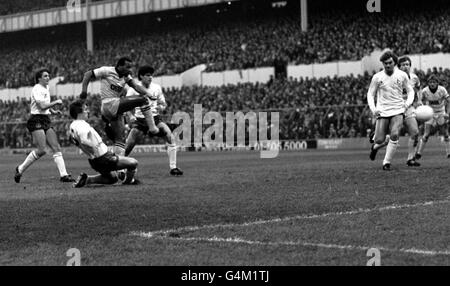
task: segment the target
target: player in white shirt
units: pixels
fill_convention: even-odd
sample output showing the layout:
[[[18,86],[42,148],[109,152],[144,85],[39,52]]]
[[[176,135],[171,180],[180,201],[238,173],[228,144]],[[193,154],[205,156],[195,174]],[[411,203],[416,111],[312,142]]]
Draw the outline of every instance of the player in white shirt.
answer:
[[[48,145],[53,152],[53,157],[60,174],[60,182],[73,182],[71,175],[67,173],[59,142],[56,134],[51,125],[50,114],[61,114],[61,111],[56,111],[52,109],[52,107],[63,104],[61,98],[51,102],[50,94],[48,86],[50,78],[49,70],[45,69],[41,69],[35,73],[35,81],[36,83],[31,92],[31,104],[30,106],[31,116],[27,122],[27,128],[33,136],[33,142],[36,142],[37,149],[30,152],[23,163],[16,167],[14,179],[16,183],[19,183],[23,174],[33,163],[46,154],[45,148]]]
[[[107,146],[103,143],[101,138],[94,128],[91,127],[86,121],[88,118],[88,109],[82,100],[77,100],[70,105],[69,110],[71,116],[74,120],[70,126],[70,141],[78,147],[88,156],[88,160],[92,168],[97,171],[100,175],[89,176],[85,173],[81,173],[75,182],[73,186],[77,188],[93,184],[114,184],[119,180],[115,171],[125,169],[127,170],[125,179],[122,184],[127,184],[136,185],[140,183],[135,177],[136,170],[138,163],[136,159],[128,157],[118,156],[108,151]]]
[[[106,133],[115,144],[114,152],[118,155],[124,156],[125,150],[125,127],[123,113],[132,110],[136,107],[143,106],[148,106],[145,108],[141,108],[148,124],[150,133],[157,134],[159,131],[154,122],[148,103],[152,99],[141,86],[137,86],[131,75],[132,60],[126,57],[122,57],[117,63],[115,67],[109,67],[105,66],[91,70],[85,73],[82,83],[82,91],[80,95],[81,100],[87,98],[87,90],[89,83],[92,79],[97,79],[101,80],[101,112],[103,120],[106,122]],[[126,84],[137,91],[138,95],[125,98],[121,96]]]
[[[414,99],[414,90],[409,82],[408,75],[396,67],[398,60],[397,56],[391,51],[387,51],[380,56],[380,61],[383,63],[384,69],[373,76],[369,88],[367,98],[369,106],[372,112],[377,119],[375,130],[375,144],[372,145],[370,159],[374,160],[378,150],[384,146],[383,144],[386,139],[388,130],[390,138],[386,149],[386,153],[383,162],[383,170],[391,170],[391,161],[395,153],[398,146],[399,133],[402,126],[405,112],[411,105]],[[403,95],[403,90],[406,90],[407,98],[405,102]],[[375,95],[377,98],[377,103],[375,106]]]
[[[450,158],[450,143],[448,127],[448,122],[450,110],[450,98],[446,88],[440,85],[439,84],[438,76],[432,75],[428,78],[428,86],[423,89],[421,95],[421,100],[425,104],[433,108],[434,116],[429,121],[425,122],[424,134],[421,139],[417,148],[416,159],[420,159],[426,144],[433,129],[437,127],[442,135],[443,133],[446,150],[447,158]]]
[[[403,56],[398,59],[398,68],[403,71],[408,75],[410,83],[414,90],[415,94],[413,104],[405,111],[405,115],[404,124],[410,137],[408,144],[408,149],[407,166],[416,167],[420,166],[420,163],[416,162],[415,157],[416,149],[418,138],[419,131],[415,113],[415,107],[422,104],[418,99],[418,96],[420,92],[420,80],[417,75],[410,71],[411,67],[411,60],[408,56]],[[386,136],[386,139],[377,150],[379,150],[383,147],[388,145],[389,141],[389,136]],[[407,91],[403,89],[403,96],[406,101],[407,98]],[[375,152],[371,155],[376,155],[376,150]],[[371,157],[371,159],[375,159],[375,157]]]
[[[160,85],[152,82],[154,70],[151,66],[141,66],[138,72],[139,85],[142,85],[155,100],[150,102],[150,109],[154,117],[154,121],[159,130],[159,132],[154,136],[164,137],[167,143],[167,151],[169,159],[170,174],[174,176],[180,176],[184,174],[177,166],[177,147],[175,143],[175,139],[169,127],[161,119],[159,112],[163,111],[167,106],[163,92]],[[148,126],[141,111],[142,108],[135,108],[134,113],[128,112],[132,128],[126,141],[125,156],[128,156],[132,151],[136,143],[136,139],[142,134],[151,136],[155,135],[148,132]],[[127,97],[136,95],[136,91],[130,88],[127,93]]]

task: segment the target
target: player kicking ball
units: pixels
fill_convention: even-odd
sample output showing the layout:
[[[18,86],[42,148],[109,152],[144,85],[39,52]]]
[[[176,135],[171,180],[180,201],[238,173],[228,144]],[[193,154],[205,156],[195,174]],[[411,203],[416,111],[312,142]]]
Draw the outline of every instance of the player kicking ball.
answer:
[[[408,75],[409,81],[414,90],[414,98],[413,105],[408,108],[405,112],[404,124],[410,137],[408,141],[408,155],[406,165],[412,167],[417,167],[421,165],[415,160],[416,146],[417,148],[419,130],[418,127],[418,121],[416,120],[415,107],[423,104],[419,101],[420,85],[420,81],[417,75],[411,72],[411,60],[408,56],[403,56],[398,59],[398,68],[403,71]],[[385,141],[377,148],[372,150],[370,157],[371,160],[375,160],[376,155],[377,151],[384,147],[388,145],[389,141],[389,135],[387,135]],[[404,100],[407,100],[407,91],[403,89],[403,94]],[[375,133],[370,135],[371,143],[374,143],[374,137]]]
[[[177,147],[175,143],[175,139],[169,127],[161,119],[159,112],[163,111],[167,106],[164,95],[161,88],[158,84],[152,82],[154,70],[151,66],[141,66],[138,71],[138,79],[141,80],[137,84],[145,88],[147,92],[154,100],[150,101],[149,106],[135,108],[134,113],[130,112],[128,113],[130,120],[132,129],[128,135],[126,142],[125,152],[125,156],[128,156],[132,151],[136,143],[136,139],[143,134],[144,135],[164,137],[167,143],[167,151],[169,159],[170,174],[174,176],[180,176],[184,173],[176,166]],[[149,107],[154,119],[155,124],[159,131],[156,135],[149,132],[149,128],[145,117],[142,113],[141,108],[148,108]],[[133,89],[128,89],[127,93],[127,97],[136,96],[137,92]]]
[[[373,76],[368,91],[367,98],[370,109],[376,118],[375,135],[375,143],[372,145],[370,157],[374,159],[377,151],[383,147],[388,133],[390,138],[386,149],[386,153],[383,162],[383,170],[391,171],[391,161],[397,149],[400,130],[402,126],[405,112],[411,105],[414,99],[414,90],[409,82],[408,75],[396,67],[399,58],[391,51],[385,51],[380,58],[383,65],[384,69]],[[407,98],[405,102],[403,95],[403,90],[406,90]],[[377,103],[375,106],[375,96],[377,96]]]
[[[425,105],[429,105],[433,109],[434,113],[433,117],[429,120],[425,122],[424,129],[424,134],[419,142],[417,149],[416,158],[417,160],[422,157],[422,153],[429,138],[432,133],[432,129],[437,127],[442,135],[444,136],[447,158],[450,158],[450,143],[448,126],[448,122],[450,110],[450,98],[446,88],[440,85],[437,76],[431,75],[428,80],[428,86],[423,89],[421,93],[422,99]]]
[[[126,176],[122,184],[136,185],[140,183],[135,177],[136,170],[138,163],[136,159],[128,157],[119,156],[109,151],[99,135],[86,121],[88,118],[88,111],[87,107],[81,99],[72,103],[69,108],[70,115],[74,120],[70,126],[70,141],[82,150],[89,158],[89,162],[92,168],[100,174],[98,175],[89,176],[85,173],[81,173],[72,186],[78,188],[94,184],[114,184],[119,181],[117,175],[114,171],[126,169]]]

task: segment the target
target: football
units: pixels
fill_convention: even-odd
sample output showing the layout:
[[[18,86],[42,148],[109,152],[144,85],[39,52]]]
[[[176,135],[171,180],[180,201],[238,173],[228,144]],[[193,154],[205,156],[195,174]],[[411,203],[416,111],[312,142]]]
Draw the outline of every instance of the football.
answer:
[[[415,111],[416,117],[417,120],[422,121],[426,121],[432,118],[434,113],[433,109],[429,106],[425,105],[420,105],[422,106],[417,107]]]

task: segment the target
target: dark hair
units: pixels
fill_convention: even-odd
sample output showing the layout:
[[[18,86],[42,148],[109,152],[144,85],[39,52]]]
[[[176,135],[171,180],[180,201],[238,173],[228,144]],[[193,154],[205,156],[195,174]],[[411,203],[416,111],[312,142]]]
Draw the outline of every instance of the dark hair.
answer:
[[[73,119],[77,119],[78,115],[79,114],[83,112],[83,105],[85,104],[82,100],[78,100],[73,102],[72,102],[69,107],[69,111],[70,115]]]
[[[404,62],[408,61],[410,65],[412,64],[411,59],[407,56],[403,56],[399,58],[398,59],[398,65],[400,68],[400,65]]]
[[[428,77],[427,82],[433,81],[433,80],[437,82],[439,85],[439,78],[436,76],[438,75],[432,74]]]
[[[380,60],[383,63],[390,58],[392,58],[393,59],[395,64],[399,63],[398,62],[398,58],[397,56],[393,51],[389,50],[385,52],[381,55]]]
[[[128,57],[121,57],[117,62],[116,67],[120,66],[124,66],[126,62],[134,62]]]
[[[154,68],[150,66],[146,65],[145,65],[141,67],[140,67],[138,71],[138,79],[141,80],[141,76],[145,76],[144,75],[149,73],[153,75],[154,71]]]
[[[39,69],[35,74],[35,78],[34,76],[35,82],[36,83],[38,83],[40,78],[41,78],[44,72],[46,72],[50,74],[50,71],[46,68],[41,68],[43,69]]]

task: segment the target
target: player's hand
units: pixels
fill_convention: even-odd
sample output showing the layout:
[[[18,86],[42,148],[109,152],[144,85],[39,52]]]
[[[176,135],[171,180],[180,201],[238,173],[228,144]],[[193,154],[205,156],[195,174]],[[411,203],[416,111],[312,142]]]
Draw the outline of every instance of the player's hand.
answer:
[[[79,99],[83,99],[83,100],[87,98],[87,92],[83,92],[85,91],[81,92],[79,97],[81,98]]]
[[[58,110],[50,109],[52,110],[50,110],[53,115],[62,115],[63,114],[62,111]]]
[[[375,110],[374,112],[373,110],[373,114],[376,118],[380,117],[381,113],[379,110]]]
[[[63,101],[60,99],[58,99],[54,101],[54,105],[59,105],[63,104]]]

